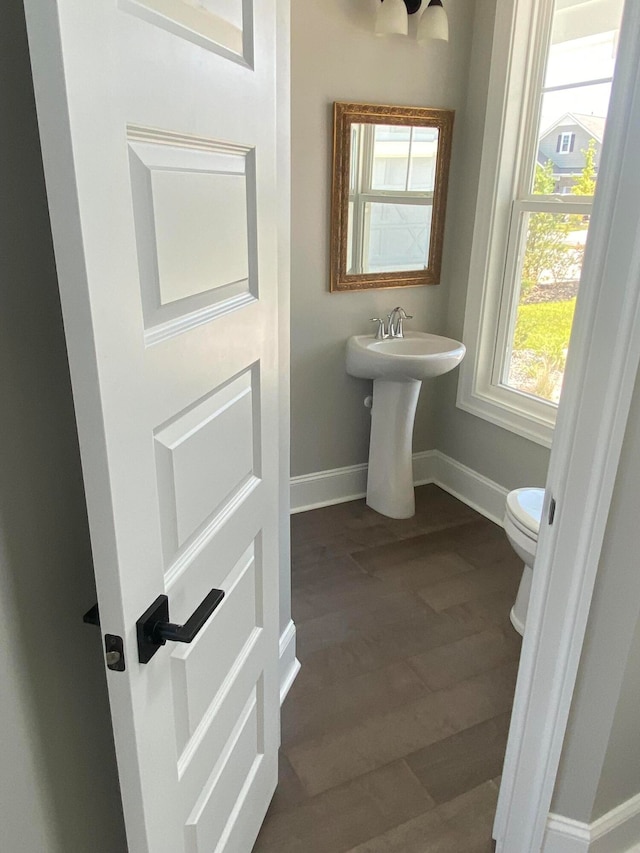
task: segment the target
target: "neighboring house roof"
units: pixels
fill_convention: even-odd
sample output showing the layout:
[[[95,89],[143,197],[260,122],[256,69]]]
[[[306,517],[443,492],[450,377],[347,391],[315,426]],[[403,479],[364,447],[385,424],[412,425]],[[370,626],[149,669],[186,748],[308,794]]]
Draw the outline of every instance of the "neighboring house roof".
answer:
[[[540,141],[552,133],[557,127],[575,124],[580,126],[599,143],[602,143],[604,133],[605,121],[605,117],[575,113],[566,113],[545,131],[540,136]]]
[[[573,113],[573,117],[595,138],[597,142],[602,143],[603,139],[606,119],[605,117],[590,115],[579,114]]]
[[[548,128],[539,138],[539,146],[537,154],[537,163],[543,166],[550,160],[553,164],[553,173],[557,178],[579,174],[585,164],[583,143],[585,137],[594,139],[596,144],[596,159],[595,166],[597,170],[597,161],[604,133],[605,121],[604,117],[575,113],[565,113]],[[570,133],[574,135],[567,151],[559,151],[560,142],[556,140],[556,135]],[[580,143],[574,151],[574,139],[576,135],[579,139]]]

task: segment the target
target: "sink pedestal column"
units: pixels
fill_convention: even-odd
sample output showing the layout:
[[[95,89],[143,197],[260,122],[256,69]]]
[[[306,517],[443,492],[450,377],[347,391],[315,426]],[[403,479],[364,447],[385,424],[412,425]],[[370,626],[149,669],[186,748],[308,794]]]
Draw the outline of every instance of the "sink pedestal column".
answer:
[[[366,502],[373,510],[392,518],[408,518],[415,514],[415,506],[412,461],[412,436],[417,403],[422,383],[416,380],[399,380],[375,379],[373,383],[373,402]]]

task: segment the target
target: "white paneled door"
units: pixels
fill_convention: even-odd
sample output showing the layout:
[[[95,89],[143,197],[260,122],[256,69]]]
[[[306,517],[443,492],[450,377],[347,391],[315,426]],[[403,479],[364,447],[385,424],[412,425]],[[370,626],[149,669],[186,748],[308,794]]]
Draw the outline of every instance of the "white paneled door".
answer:
[[[108,685],[130,853],[249,853],[276,784],[279,729],[278,641],[278,442],[276,150],[276,0],[25,0],[44,162],[81,449],[103,636],[107,635]],[[161,605],[144,626],[138,622],[154,603]]]

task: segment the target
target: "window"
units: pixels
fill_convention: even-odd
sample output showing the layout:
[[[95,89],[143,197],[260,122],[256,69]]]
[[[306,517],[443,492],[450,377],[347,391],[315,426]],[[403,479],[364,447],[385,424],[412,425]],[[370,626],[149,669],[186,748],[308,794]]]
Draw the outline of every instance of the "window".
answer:
[[[507,103],[500,121],[486,126],[482,163],[484,187],[480,188],[472,256],[472,267],[486,269],[485,280],[470,283],[464,334],[471,354],[462,372],[457,403],[465,409],[542,443],[550,444],[562,382],[599,164],[613,74],[623,0],[516,0],[498,0],[497,16],[513,20],[508,44],[498,38],[494,48],[487,116],[492,116]],[[486,210],[494,210],[491,224],[486,224]]]
[[[562,153],[569,153],[574,151],[575,133],[563,133],[558,136],[558,141],[556,151]]]
[[[352,151],[350,179],[349,216],[350,227],[347,272],[353,273],[424,269],[427,262],[432,215],[439,132],[437,128],[400,125],[364,124],[352,124]]]

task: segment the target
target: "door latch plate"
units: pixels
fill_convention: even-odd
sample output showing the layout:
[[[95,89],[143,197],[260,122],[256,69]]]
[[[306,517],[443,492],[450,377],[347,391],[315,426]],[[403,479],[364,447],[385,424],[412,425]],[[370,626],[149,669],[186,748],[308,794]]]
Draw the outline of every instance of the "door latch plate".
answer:
[[[123,645],[123,641],[121,637],[117,635],[105,634],[105,655],[107,668],[113,671],[121,672],[125,671],[126,666]]]

